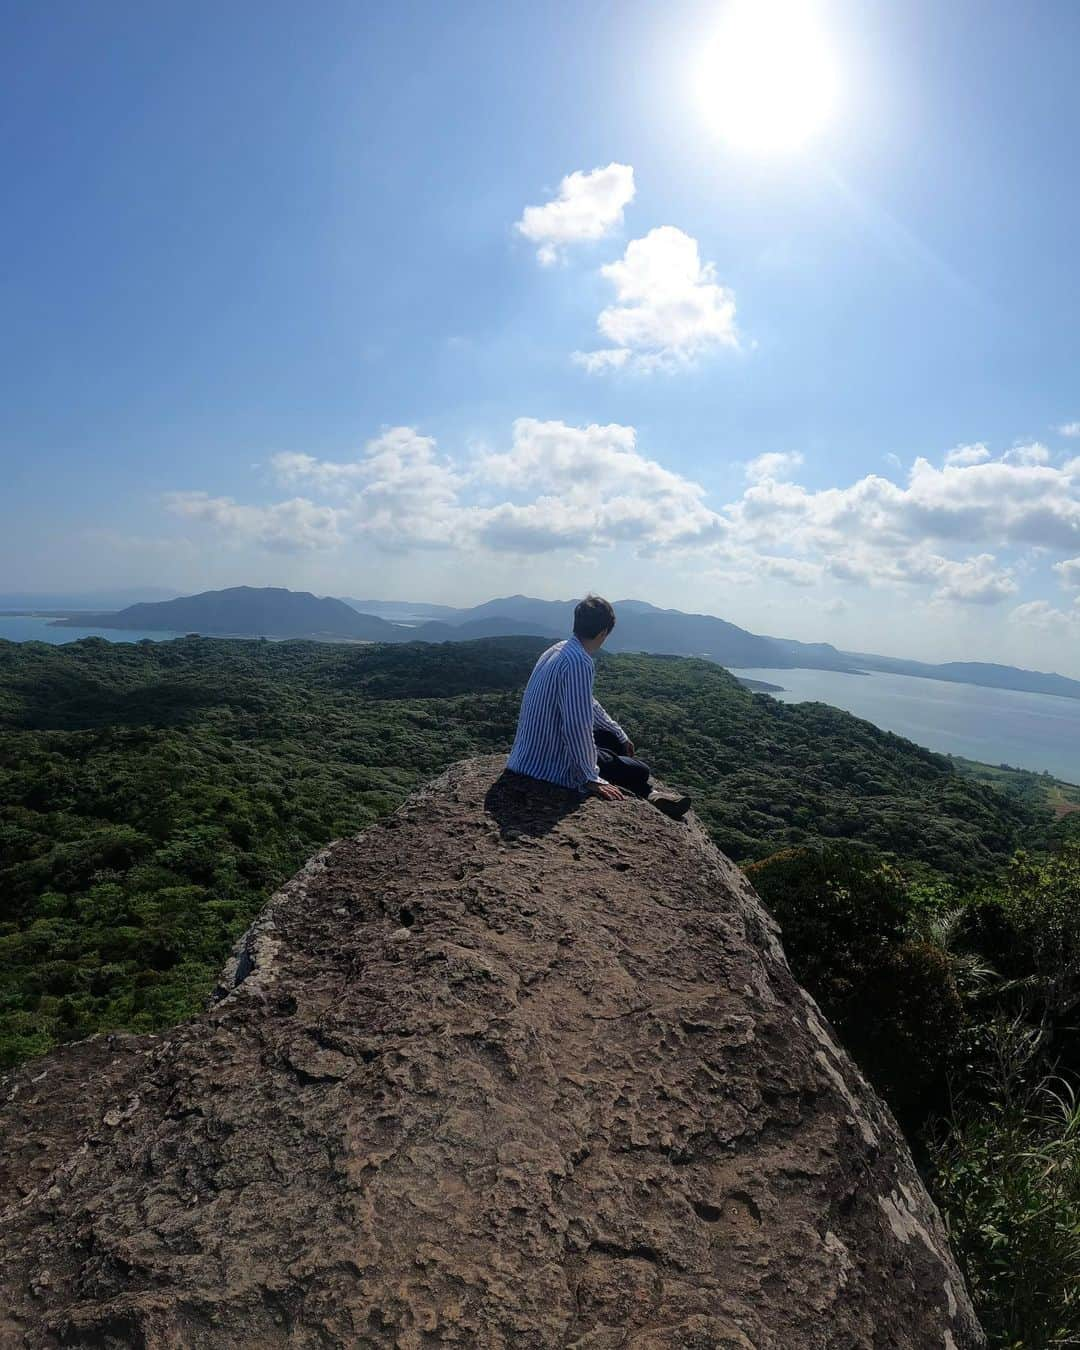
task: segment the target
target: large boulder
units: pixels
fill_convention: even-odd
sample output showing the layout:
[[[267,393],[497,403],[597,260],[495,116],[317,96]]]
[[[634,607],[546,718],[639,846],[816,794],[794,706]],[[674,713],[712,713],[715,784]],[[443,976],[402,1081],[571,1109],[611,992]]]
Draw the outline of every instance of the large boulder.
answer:
[[[581,1350],[843,1350],[856,1347],[967,1350],[983,1341],[940,1223],[896,1125],[789,972],[775,928],[742,873],[714,849],[692,817],[676,824],[637,799],[611,805],[501,774],[501,759],[459,763],[383,823],[318,855],[272,901],[237,949],[205,1014],[159,1037],[96,1037],[25,1066],[0,1086],[0,1343],[4,1346],[150,1347],[577,1347]]]

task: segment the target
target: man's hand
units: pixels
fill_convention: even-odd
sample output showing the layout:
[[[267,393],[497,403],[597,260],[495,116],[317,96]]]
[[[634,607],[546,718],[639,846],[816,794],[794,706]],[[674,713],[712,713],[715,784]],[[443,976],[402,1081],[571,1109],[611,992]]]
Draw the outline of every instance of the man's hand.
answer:
[[[627,756],[633,756],[635,753],[634,743],[628,738],[624,743],[624,754]]]
[[[589,785],[589,790],[591,795],[595,795],[608,800],[621,800],[624,796],[623,792],[617,787],[612,784],[605,782],[594,782]]]

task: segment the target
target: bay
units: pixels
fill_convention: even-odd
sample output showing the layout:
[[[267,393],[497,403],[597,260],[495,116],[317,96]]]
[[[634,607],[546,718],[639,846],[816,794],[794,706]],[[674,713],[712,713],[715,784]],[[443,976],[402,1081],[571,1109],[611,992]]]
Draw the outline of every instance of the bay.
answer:
[[[1080,700],[1048,695],[931,680],[925,678],[884,673],[849,674],[824,670],[747,668],[735,671],[736,675],[782,686],[783,692],[771,696],[786,702],[819,701],[849,712],[933,750],[996,765],[1003,764],[1039,772],[1047,772],[1070,783],[1080,783]]]
[[[0,639],[18,642],[29,641],[40,641],[55,645],[63,644],[87,637],[102,637],[112,642],[136,642],[144,639],[157,640],[169,640],[182,635],[176,632],[157,630],[126,630],[95,627],[61,627],[51,626],[52,616],[24,615],[0,616]]]

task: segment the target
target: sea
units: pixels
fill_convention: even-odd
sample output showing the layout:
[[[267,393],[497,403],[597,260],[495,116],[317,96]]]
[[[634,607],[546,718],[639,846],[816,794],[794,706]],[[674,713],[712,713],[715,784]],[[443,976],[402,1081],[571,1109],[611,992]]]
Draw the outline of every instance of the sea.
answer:
[[[849,674],[822,670],[743,668],[736,675],[782,686],[775,697],[788,702],[818,701],[840,708],[933,750],[997,765],[1002,763],[1039,772],[1046,771],[1068,783],[1080,784],[1080,700],[884,673]],[[51,627],[49,618],[37,615],[0,615],[0,639],[61,644],[96,635],[115,642],[172,639],[182,634],[158,630],[121,630],[86,627]]]
[[[169,640],[183,635],[177,632],[158,630],[122,630],[91,627],[61,627],[51,626],[53,616],[28,615],[0,615],[0,639],[18,642],[27,641],[39,641],[59,645],[87,637],[98,636],[114,642],[136,642],[144,639],[157,640]]]
[[[781,686],[783,691],[772,696],[786,702],[822,702],[844,710],[931,749],[995,765],[1003,764],[1049,774],[1073,784],[1080,784],[1080,699],[952,683],[889,673],[849,674],[824,670],[751,668],[734,671],[736,675]]]

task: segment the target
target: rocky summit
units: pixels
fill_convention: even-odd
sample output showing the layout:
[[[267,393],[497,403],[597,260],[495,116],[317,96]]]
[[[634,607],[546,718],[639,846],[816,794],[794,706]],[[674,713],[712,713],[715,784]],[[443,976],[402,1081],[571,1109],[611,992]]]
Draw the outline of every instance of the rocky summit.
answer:
[[[576,1347],[580,1350],[841,1350],[858,1347],[964,1350],[984,1343],[940,1223],[896,1125],[789,972],[776,929],[743,874],[714,849],[692,816],[677,824],[639,800],[607,804],[503,774],[501,758],[459,763],[377,827],[325,849],[276,895],[237,947],[204,1014],[160,1036],[97,1036],[27,1065],[0,1082],[0,1345],[7,1347]]]

